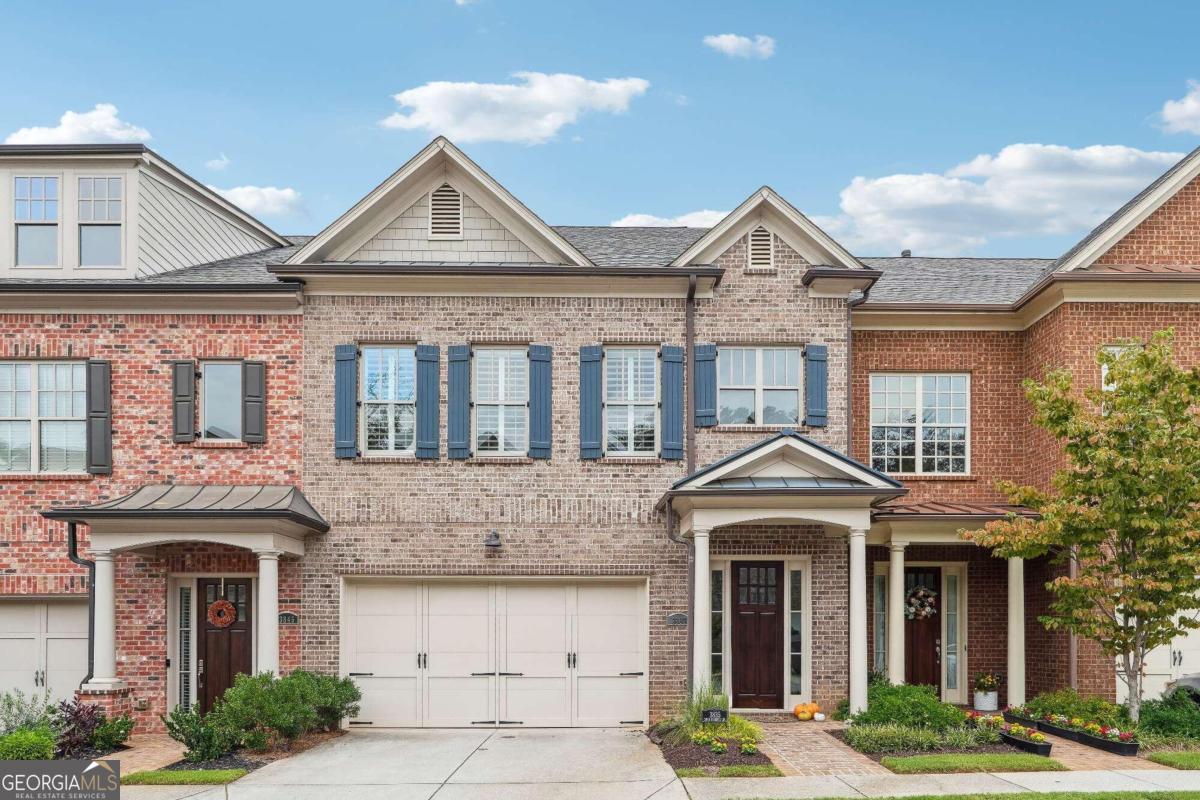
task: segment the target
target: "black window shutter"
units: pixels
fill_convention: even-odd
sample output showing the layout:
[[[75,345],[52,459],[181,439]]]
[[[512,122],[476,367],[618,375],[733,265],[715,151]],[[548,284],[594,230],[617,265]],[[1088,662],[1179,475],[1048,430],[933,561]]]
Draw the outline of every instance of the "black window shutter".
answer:
[[[580,369],[579,386],[580,420],[580,459],[599,459],[603,456],[602,435],[602,358],[603,350],[601,345],[585,345],[579,349]]]
[[[455,345],[448,348],[448,441],[447,456],[452,459],[465,459],[470,457],[471,453],[470,431],[471,427],[470,400],[470,360],[471,354],[469,345]]]
[[[242,366],[242,441],[249,443],[263,443],[266,439],[266,366],[264,361],[243,361]]]
[[[695,386],[693,394],[694,423],[696,427],[711,427],[717,425],[717,375],[716,366],[717,348],[715,344],[695,344],[694,349],[695,365],[693,375]]]
[[[660,350],[661,360],[661,425],[660,454],[663,459],[678,460],[683,458],[684,378],[683,371],[684,351],[682,347],[664,345]]]
[[[193,442],[196,437],[196,366],[194,361],[188,360],[172,361],[172,396],[173,441],[178,443]]]
[[[416,345],[416,434],[415,457],[426,459],[437,459],[439,455],[440,391],[440,348],[436,345]]]
[[[87,380],[86,399],[87,405],[86,438],[86,452],[87,470],[89,474],[108,475],[112,473],[112,416],[111,393],[111,363],[104,360],[88,360],[87,365]]]
[[[539,459],[550,459],[552,450],[552,348],[545,345],[530,345],[529,350],[529,442],[528,453],[529,457]]]
[[[805,346],[805,389],[806,405],[805,424],[812,427],[823,427],[827,425],[828,403],[828,377],[827,346],[823,345],[810,344]]]
[[[334,423],[335,457],[340,458],[355,458],[358,454],[357,418],[358,388],[358,348],[356,344],[335,345],[334,404]]]

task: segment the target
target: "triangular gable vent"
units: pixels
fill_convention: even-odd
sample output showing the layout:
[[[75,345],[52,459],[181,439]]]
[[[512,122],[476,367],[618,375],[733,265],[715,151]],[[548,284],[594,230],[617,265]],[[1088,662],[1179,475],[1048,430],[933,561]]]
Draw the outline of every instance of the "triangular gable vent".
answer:
[[[758,226],[749,233],[749,269],[773,269],[773,234],[763,226]]]
[[[430,196],[429,237],[435,239],[458,239],[463,237],[463,194],[446,182],[433,191]]]

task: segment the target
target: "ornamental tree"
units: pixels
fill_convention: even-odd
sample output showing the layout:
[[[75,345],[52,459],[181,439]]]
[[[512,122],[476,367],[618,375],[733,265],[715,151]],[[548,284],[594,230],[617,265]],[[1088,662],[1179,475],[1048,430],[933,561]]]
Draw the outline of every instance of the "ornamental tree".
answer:
[[[1145,347],[1130,341],[1120,348],[1102,348],[1097,359],[1106,374],[1105,386],[1076,391],[1068,371],[1051,371],[1042,383],[1028,380],[1023,385],[1034,410],[1033,421],[1061,442],[1068,465],[1054,476],[1049,492],[1003,481],[998,487],[1015,503],[1038,511],[1038,519],[1011,515],[962,536],[1007,557],[1033,558],[1046,555],[1060,565],[1075,559],[1080,565],[1075,577],[1061,575],[1046,585],[1053,597],[1048,614],[1039,619],[1050,630],[1065,630],[1097,642],[1106,655],[1117,658],[1119,676],[1128,685],[1129,711],[1135,721],[1139,718],[1145,654],[1191,629],[1200,628],[1200,432],[1200,368],[1181,368],[1174,359],[1172,329],[1156,333]]]

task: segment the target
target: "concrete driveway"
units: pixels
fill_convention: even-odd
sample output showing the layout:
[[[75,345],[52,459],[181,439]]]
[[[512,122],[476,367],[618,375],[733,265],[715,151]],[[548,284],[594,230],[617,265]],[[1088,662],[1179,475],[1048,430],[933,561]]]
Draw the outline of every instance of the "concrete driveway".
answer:
[[[459,800],[466,797],[487,800],[549,800],[568,797],[577,800],[685,800],[686,792],[655,746],[640,732],[615,729],[557,730],[535,729],[518,731],[408,730],[353,731],[324,745],[267,766],[226,787],[202,789],[198,787],[124,787],[122,797],[149,800],[192,798],[199,800],[333,800],[340,797],[356,800]]]

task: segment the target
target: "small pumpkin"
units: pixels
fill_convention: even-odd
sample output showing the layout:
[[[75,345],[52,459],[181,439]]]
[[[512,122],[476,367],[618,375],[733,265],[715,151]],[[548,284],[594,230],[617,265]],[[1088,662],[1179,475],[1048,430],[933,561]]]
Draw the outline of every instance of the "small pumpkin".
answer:
[[[797,719],[803,721],[807,721],[813,719],[813,713],[809,711],[805,710],[801,710],[794,713]]]

